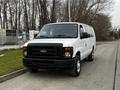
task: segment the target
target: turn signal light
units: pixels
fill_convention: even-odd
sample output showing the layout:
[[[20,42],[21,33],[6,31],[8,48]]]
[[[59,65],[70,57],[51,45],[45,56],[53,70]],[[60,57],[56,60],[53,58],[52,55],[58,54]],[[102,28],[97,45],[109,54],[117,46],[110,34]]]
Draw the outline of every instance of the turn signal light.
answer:
[[[23,47],[23,51],[27,51],[27,47]]]
[[[23,47],[23,55],[26,56],[27,56],[27,47]]]
[[[71,47],[65,47],[64,50],[65,52],[69,52],[73,51],[73,48]]]

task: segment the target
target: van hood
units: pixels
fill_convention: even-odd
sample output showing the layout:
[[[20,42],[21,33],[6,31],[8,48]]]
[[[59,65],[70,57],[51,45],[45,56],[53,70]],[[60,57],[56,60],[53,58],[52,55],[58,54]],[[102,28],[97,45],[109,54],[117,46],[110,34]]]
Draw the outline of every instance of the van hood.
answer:
[[[73,45],[76,41],[78,39],[36,39],[29,41],[22,46],[26,47],[29,43],[48,43],[46,44],[53,43],[58,43],[63,44],[63,47],[69,47],[73,46]]]

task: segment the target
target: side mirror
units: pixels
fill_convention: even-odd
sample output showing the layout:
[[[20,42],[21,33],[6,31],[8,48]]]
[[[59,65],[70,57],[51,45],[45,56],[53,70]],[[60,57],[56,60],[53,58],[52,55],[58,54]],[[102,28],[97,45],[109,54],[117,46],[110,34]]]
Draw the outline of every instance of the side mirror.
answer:
[[[34,34],[34,38],[36,38],[36,37],[39,33],[39,31],[35,31]]]
[[[88,38],[88,33],[84,32],[84,34],[83,32],[81,38],[83,39],[84,38]]]
[[[34,34],[34,38],[36,38],[38,34]]]

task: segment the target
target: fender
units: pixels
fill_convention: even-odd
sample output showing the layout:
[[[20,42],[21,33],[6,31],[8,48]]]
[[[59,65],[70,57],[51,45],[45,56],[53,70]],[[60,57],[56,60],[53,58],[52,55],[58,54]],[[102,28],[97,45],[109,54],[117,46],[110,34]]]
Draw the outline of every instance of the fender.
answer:
[[[82,61],[84,58],[82,53],[80,52],[82,51],[81,48],[83,47],[78,48],[80,49],[74,49],[73,52],[73,59],[78,53],[81,58]]]

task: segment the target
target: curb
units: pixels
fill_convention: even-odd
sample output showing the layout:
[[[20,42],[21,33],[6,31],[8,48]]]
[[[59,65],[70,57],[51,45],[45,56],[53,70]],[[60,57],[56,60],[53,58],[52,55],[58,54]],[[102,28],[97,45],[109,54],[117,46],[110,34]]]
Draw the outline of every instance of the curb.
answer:
[[[0,77],[0,83],[1,83],[8,80],[18,76],[27,72],[27,69],[25,68],[23,69],[21,69],[8,74],[1,76]]]

